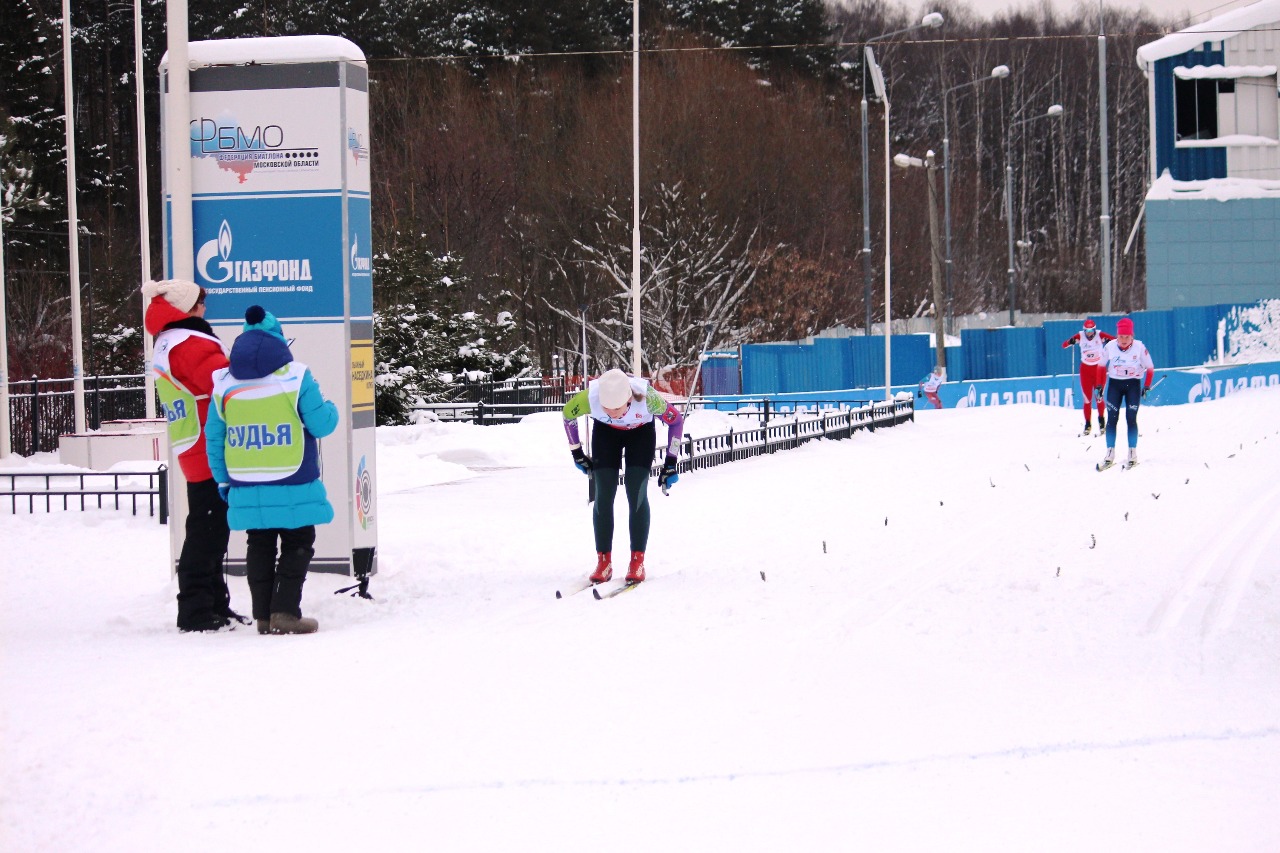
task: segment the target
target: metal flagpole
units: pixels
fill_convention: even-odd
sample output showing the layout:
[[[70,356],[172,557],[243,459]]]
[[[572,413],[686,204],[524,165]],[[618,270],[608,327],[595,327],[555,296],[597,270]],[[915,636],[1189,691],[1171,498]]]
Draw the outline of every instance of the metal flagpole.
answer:
[[[2,194],[0,194],[0,459],[9,456],[11,446],[10,425],[10,407],[8,391],[7,329],[7,314],[3,236],[3,227],[4,215]]]
[[[143,283],[151,279],[148,180],[146,154],[146,132],[144,95],[145,91],[143,67],[143,33],[142,0],[134,0],[134,9],[136,120],[138,175],[140,246],[140,278]],[[144,324],[143,338],[144,346],[144,363],[145,417],[156,418],[154,382],[150,369],[153,344],[151,336],[146,333]],[[144,300],[142,307],[145,316],[146,305]]]
[[[1101,305],[1102,313],[1110,313],[1112,309],[1111,224],[1109,197],[1109,164],[1106,68],[1106,45],[1104,15],[1105,11],[1100,0],[1100,33],[1098,41],[1099,57],[1099,86],[1100,144],[1100,182],[1101,186],[1100,245],[1102,288]]]
[[[641,264],[640,201],[640,53],[639,0],[633,0],[633,49],[632,53],[633,93],[633,223],[632,246],[633,259],[632,270],[632,374],[639,377],[642,371],[640,310]]]
[[[70,294],[71,301],[72,369],[74,406],[74,428],[78,434],[87,430],[84,393],[83,346],[81,319],[79,254],[78,249],[78,215],[77,210],[72,57],[70,0],[62,0],[63,30],[64,124],[66,148],[67,201]]]
[[[164,154],[165,186],[168,198],[169,232],[173,277],[194,281],[194,264],[190,138],[190,78],[187,9],[187,0],[167,0],[166,8],[168,59],[166,76],[168,95],[164,121],[165,131]]]

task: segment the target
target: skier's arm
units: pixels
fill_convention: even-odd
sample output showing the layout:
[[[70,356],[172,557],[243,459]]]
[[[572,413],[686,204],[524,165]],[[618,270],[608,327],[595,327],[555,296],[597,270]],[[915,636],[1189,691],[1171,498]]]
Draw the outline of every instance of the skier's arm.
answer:
[[[1080,332],[1079,334],[1078,332],[1063,342],[1062,347],[1064,349],[1074,345],[1078,341]]]
[[[1148,389],[1151,387],[1154,373],[1154,364],[1149,352],[1144,345],[1141,362],[1146,369],[1144,385],[1144,389]]]
[[[1099,329],[1099,333],[1104,343],[1116,339],[1115,336],[1100,330]]]
[[[666,449],[666,455],[670,457],[678,457],[678,448],[683,432],[683,417],[679,410],[669,403],[654,389],[650,385],[646,394],[646,406],[651,414],[668,426],[668,439]]]
[[[579,417],[590,414],[590,406],[587,390],[583,390],[572,396],[563,408],[564,427],[571,449],[581,447],[581,441],[577,421]]]

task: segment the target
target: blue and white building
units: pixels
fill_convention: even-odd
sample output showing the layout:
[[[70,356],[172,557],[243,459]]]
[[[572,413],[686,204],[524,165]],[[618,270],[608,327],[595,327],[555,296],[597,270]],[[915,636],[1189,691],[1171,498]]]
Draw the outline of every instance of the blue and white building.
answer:
[[[1149,83],[1150,186],[1145,203],[1148,310],[1249,302],[1280,297],[1280,89],[1277,84],[1277,67],[1280,63],[1280,0],[1262,0],[1141,46],[1136,58]]]

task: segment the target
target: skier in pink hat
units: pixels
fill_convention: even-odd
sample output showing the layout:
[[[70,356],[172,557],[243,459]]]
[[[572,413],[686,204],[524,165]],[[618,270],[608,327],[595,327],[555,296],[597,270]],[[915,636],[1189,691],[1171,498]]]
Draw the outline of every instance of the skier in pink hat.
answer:
[[[1107,452],[1104,461],[1097,466],[1099,472],[1113,465],[1118,417],[1121,404],[1125,405],[1126,429],[1129,450],[1125,467],[1130,468],[1137,464],[1136,446],[1138,441],[1137,414],[1141,400],[1150,388],[1154,372],[1153,361],[1145,345],[1133,337],[1134,327],[1132,319],[1123,316],[1117,323],[1117,336],[1104,347],[1102,361],[1107,370],[1106,404],[1110,415],[1106,429]]]

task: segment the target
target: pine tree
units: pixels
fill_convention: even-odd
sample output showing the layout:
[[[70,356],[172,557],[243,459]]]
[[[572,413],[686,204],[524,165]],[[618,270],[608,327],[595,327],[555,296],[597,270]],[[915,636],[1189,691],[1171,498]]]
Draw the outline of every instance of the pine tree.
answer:
[[[410,423],[415,403],[453,401],[459,392],[457,381],[499,381],[520,375],[529,369],[532,361],[525,345],[514,343],[516,326],[510,312],[498,311],[492,320],[479,311],[461,309],[462,302],[471,289],[457,256],[432,254],[422,238],[407,240],[396,234],[392,250],[377,256],[377,306],[374,316],[375,352],[375,401],[379,424]],[[478,299],[483,308],[493,308],[486,300]]]

